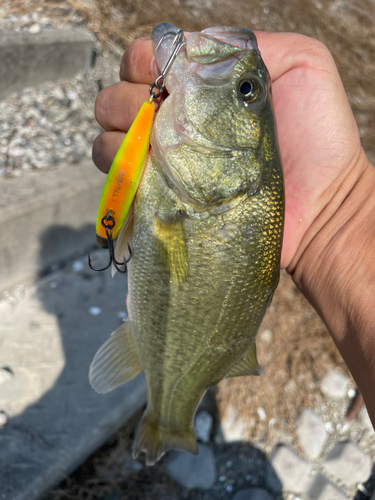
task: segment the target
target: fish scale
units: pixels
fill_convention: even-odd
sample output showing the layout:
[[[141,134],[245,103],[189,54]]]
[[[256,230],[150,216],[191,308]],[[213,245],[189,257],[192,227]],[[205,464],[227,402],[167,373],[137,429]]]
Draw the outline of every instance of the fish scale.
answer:
[[[154,127],[151,153],[135,200],[131,260],[129,264],[128,301],[129,321],[112,336],[94,358],[90,375],[93,386],[105,392],[130,379],[143,370],[146,376],[148,403],[134,442],[134,456],[145,451],[147,464],[154,464],[168,449],[175,448],[197,453],[193,424],[196,408],[206,389],[225,377],[259,374],[255,345],[256,334],[278,282],[284,215],[284,196],[281,163],[279,156],[268,73],[258,51],[255,36],[251,30],[228,28],[214,28],[194,35],[191,42],[179,53],[166,81],[170,95],[160,109]],[[116,360],[116,377],[112,371],[108,353],[119,340],[118,349],[123,357],[123,366]],[[156,46],[164,32],[171,31],[170,25],[161,25],[154,30],[154,42]],[[163,66],[167,51],[163,41],[156,54],[158,64]],[[255,91],[250,97],[240,92],[243,80]],[[233,51],[231,45],[236,38],[241,51]],[[215,46],[212,57],[203,50]],[[204,63],[189,62],[189,49],[194,59]],[[215,42],[215,29],[220,40]]]

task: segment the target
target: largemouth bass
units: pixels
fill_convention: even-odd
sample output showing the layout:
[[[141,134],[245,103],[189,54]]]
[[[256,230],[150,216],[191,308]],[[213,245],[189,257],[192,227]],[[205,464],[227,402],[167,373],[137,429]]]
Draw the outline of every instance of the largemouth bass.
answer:
[[[97,392],[107,392],[144,371],[147,385],[148,402],[134,442],[134,457],[145,451],[147,464],[153,464],[168,450],[174,448],[196,453],[197,447],[193,426],[194,413],[206,389],[227,377],[259,374],[255,343],[255,336],[278,283],[283,228],[284,198],[282,174],[272,102],[270,78],[259,51],[254,33],[248,29],[219,27],[188,34],[186,44],[180,51],[165,81],[169,94],[163,103],[156,119],[151,143],[152,148],[134,205],[134,219],[119,234],[117,254],[125,248],[132,226],[132,258],[129,264],[128,321],[113,333],[96,355],[90,369],[90,381]],[[162,68],[169,57],[172,38],[165,33],[178,30],[168,23],[155,27],[152,33],[158,66]]]

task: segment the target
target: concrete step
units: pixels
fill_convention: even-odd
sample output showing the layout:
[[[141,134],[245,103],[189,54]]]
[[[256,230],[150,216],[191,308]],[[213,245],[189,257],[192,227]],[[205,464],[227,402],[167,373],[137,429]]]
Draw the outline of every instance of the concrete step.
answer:
[[[101,193],[106,177],[96,169],[91,160],[87,160],[78,165],[62,164],[51,170],[26,172],[28,174],[17,178],[5,178],[0,181],[0,291],[11,287],[14,283],[35,277],[58,262],[68,259],[73,256],[86,251],[95,244],[95,221]]]
[[[33,500],[39,497],[46,489],[55,485],[78,466],[96,449],[101,445],[145,403],[146,397],[144,378],[142,374],[128,384],[104,395],[96,394],[89,385],[88,376],[89,365],[98,348],[122,322],[126,312],[125,300],[126,278],[117,274],[113,280],[109,273],[95,273],[89,269],[84,259],[73,262],[60,271],[51,274],[28,287],[19,286],[14,294],[7,295],[0,303],[0,464],[0,500]],[[108,257],[99,249],[93,257],[99,266]]]
[[[4,99],[8,94],[22,89],[27,86],[32,86],[47,82],[52,82],[71,78],[80,72],[89,69],[93,58],[93,51],[95,39],[92,33],[83,28],[65,27],[61,29],[47,28],[38,33],[32,33],[25,31],[4,31],[0,33],[0,99]]]

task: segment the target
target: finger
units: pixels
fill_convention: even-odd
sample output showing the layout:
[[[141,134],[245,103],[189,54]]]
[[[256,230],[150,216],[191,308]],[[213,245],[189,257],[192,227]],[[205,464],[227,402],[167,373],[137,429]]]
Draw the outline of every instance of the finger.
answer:
[[[310,67],[316,70],[321,69],[331,71],[337,73],[333,59],[329,51],[322,42],[306,36],[294,33],[269,33],[257,31],[255,33],[257,38],[260,52],[270,74],[272,81],[276,81],[280,77],[287,72],[297,68],[305,67]]]
[[[160,73],[156,63],[153,44],[150,39],[141,38],[134,41],[126,50],[122,57],[120,68],[120,80],[127,81],[133,83],[140,83],[149,84],[153,83]]]
[[[149,86],[124,82],[120,82],[103,89],[98,95],[95,102],[95,117],[99,124],[107,131],[113,131],[118,130],[127,132],[139,111],[141,106],[149,97]],[[156,100],[155,102],[157,110],[158,104]]]
[[[93,145],[92,158],[96,166],[104,173],[108,173],[117,152],[125,136],[125,133],[117,131],[110,132],[104,132],[95,138]]]

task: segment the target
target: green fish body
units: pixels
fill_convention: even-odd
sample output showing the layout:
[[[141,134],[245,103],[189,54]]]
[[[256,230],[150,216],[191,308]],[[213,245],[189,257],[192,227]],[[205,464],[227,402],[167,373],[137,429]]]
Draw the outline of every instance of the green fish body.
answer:
[[[191,33],[166,79],[170,95],[161,106],[154,128],[151,154],[135,201],[132,241],[132,258],[129,265],[128,323],[119,328],[98,353],[91,368],[90,380],[97,392],[106,392],[144,370],[147,384],[148,403],[134,443],[134,456],[146,451],[146,463],[153,464],[169,449],[174,448],[197,452],[193,423],[195,411],[206,389],[228,376],[259,374],[255,348],[255,336],[278,283],[284,212],[284,196],[281,163],[278,150],[269,76],[258,50],[254,33],[250,30],[231,28],[211,28],[200,33]],[[165,37],[156,54],[158,65],[163,67],[172,40]],[[171,30],[171,25],[163,24],[153,30],[155,47],[164,33]]]

